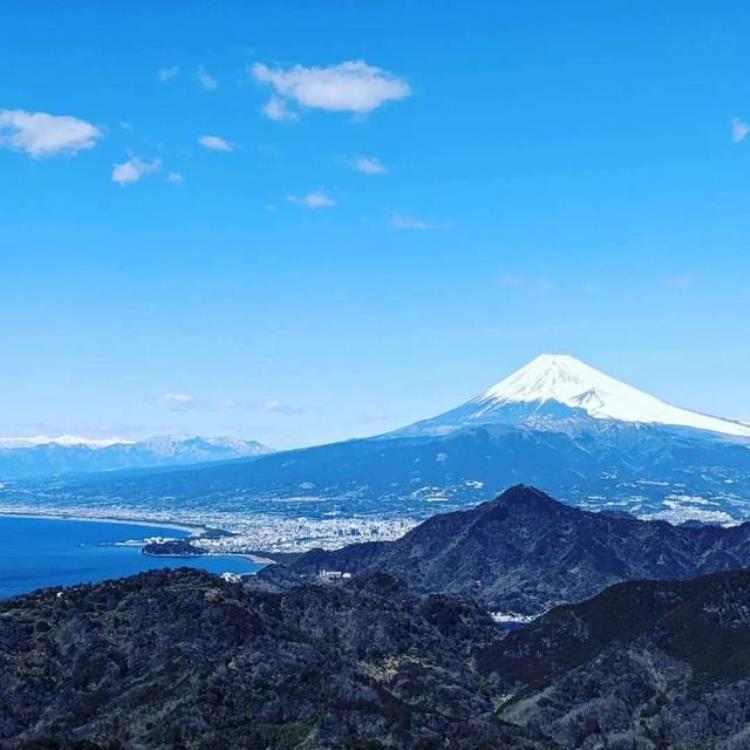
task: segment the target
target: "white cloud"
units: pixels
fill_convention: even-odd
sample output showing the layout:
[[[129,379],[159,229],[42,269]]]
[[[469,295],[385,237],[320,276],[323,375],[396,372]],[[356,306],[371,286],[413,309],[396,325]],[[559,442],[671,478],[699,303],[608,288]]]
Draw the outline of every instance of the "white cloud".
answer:
[[[278,97],[274,96],[263,106],[262,111],[269,119],[279,122],[284,121],[291,122],[299,120],[298,114],[289,109],[285,101]]]
[[[23,152],[34,158],[39,158],[64,153],[74,154],[79,151],[93,148],[101,134],[100,130],[90,123],[71,116],[60,116],[39,112],[29,112],[21,110],[0,110],[0,147]]]
[[[735,116],[731,121],[733,143],[739,143],[746,139],[750,134],[750,124]]]
[[[162,68],[157,71],[157,75],[158,79],[162,82],[167,82],[174,79],[179,75],[179,68],[175,65],[171,66]]]
[[[207,149],[215,151],[226,152],[230,152],[236,149],[236,145],[219,136],[213,135],[205,135],[198,138],[198,143]]]
[[[217,79],[210,75],[203,66],[199,66],[197,73],[197,77],[200,84],[205,90],[210,91],[216,90],[219,85]]]
[[[301,407],[288,404],[277,399],[273,399],[265,402],[258,407],[259,411],[267,413],[273,413],[290,415],[301,414],[305,413],[305,409]]]
[[[336,205],[336,201],[329,196],[325,191],[319,189],[303,196],[287,195],[286,201],[300,205],[304,205],[312,209],[323,207],[330,207]]]
[[[400,230],[426,230],[435,229],[436,226],[416,217],[405,216],[400,214],[393,214],[391,221],[391,227]]]
[[[178,172],[174,171],[168,174],[166,178],[167,181],[174,184],[180,184],[184,182],[184,178],[182,174]]]
[[[306,67],[297,65],[287,69],[273,68],[261,63],[252,64],[250,71],[256,80],[272,86],[277,95],[302,107],[356,113],[364,116],[389,101],[396,101],[407,97],[412,93],[409,85],[404,81],[377,67],[368,65],[364,60],[346,62],[326,67]],[[269,114],[270,101],[264,111],[274,119],[272,115],[279,110],[272,107]]]
[[[197,399],[193,396],[189,394],[179,393],[167,393],[155,399],[155,402],[172,410],[184,410],[195,407],[197,404]]]
[[[384,174],[386,172],[386,168],[377,157],[372,157],[358,156],[353,163],[353,168],[358,171],[365,174],[374,175]]]
[[[126,162],[114,165],[112,173],[112,181],[122,186],[135,183],[145,176],[156,172],[161,169],[161,160],[155,159],[149,162],[143,160],[139,157],[135,156],[130,158]]]

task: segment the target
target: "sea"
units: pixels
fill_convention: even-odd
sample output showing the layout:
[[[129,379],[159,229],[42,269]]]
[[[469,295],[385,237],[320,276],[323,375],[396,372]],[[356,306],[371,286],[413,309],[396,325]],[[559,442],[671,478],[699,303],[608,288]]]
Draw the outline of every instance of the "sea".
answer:
[[[122,546],[122,542],[136,542],[152,537],[184,538],[190,535],[186,530],[149,525],[99,521],[0,516],[0,599],[33,591],[40,588],[68,586],[122,577],[157,568],[193,567],[220,574],[225,572],[245,574],[255,572],[263,566],[244,558],[232,556],[207,556],[183,558],[145,556],[137,544]]]

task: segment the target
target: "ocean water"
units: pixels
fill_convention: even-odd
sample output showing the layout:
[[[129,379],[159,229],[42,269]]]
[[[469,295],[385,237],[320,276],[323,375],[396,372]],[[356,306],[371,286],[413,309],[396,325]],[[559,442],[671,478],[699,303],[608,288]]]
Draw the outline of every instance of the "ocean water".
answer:
[[[138,547],[113,546],[114,543],[129,540],[142,540],[152,536],[187,537],[188,532],[156,526],[123,524],[109,522],[7,517],[0,516],[0,599],[44,587],[65,586],[126,576],[156,568],[195,567],[213,572],[251,573],[263,566],[238,557],[222,556],[179,558],[158,557],[143,555]]]

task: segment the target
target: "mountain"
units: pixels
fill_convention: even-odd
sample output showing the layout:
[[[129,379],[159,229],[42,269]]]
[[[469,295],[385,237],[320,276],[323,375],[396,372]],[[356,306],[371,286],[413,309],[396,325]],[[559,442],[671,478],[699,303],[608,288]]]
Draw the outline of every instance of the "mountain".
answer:
[[[421,421],[393,434],[410,436],[443,434],[470,426],[493,424],[527,425],[544,429],[554,424],[582,417],[646,425],[665,425],[718,433],[724,435],[750,438],[750,426],[740,422],[705,415],[673,406],[601,372],[571,356],[543,354],[467,403],[433,418]]]
[[[56,438],[38,436],[27,438],[0,438],[0,479],[52,476],[73,473],[110,471],[118,469],[181,465],[259,456],[269,452],[268,448],[257,442],[228,437],[209,438],[194,436],[162,436],[139,441],[128,441],[115,438],[98,440],[66,436]]]
[[[472,599],[491,611],[524,616],[536,615],[558,604],[584,600],[616,582],[640,579],[684,579],[714,572],[750,567],[750,523],[726,528],[705,525],[675,526],[663,521],[643,521],[622,514],[594,513],[567,506],[532,488],[517,485],[496,498],[471,510],[433,516],[396,541],[353,544],[334,551],[311,550],[285,566],[274,565],[258,573],[257,580],[284,587],[316,579],[320,570],[336,570],[359,575],[384,570],[401,578],[416,591],[458,594]]]
[[[496,713],[500,719],[541,730],[565,748],[711,748],[715,750],[739,750],[750,746],[750,617],[750,571],[735,571],[684,582],[638,582],[616,585],[583,604],[557,608],[524,629],[511,632],[506,638],[478,651],[476,665],[503,698]]]
[[[533,750],[614,748],[739,750],[747,747],[750,703],[750,571],[735,571],[682,582],[637,581],[619,584],[583,603],[556,608],[523,629],[506,632],[470,603],[450,596],[417,596],[395,577],[384,573],[277,594],[255,591],[193,569],[157,571],[94,585],[42,591],[0,603],[0,747],[17,750],[193,749],[336,750]]]
[[[256,459],[132,477],[115,474],[78,478],[32,490],[51,507],[122,504],[143,512],[175,510],[175,497],[184,513],[219,507],[228,513],[361,514],[401,515],[419,519],[434,514],[437,502],[455,508],[476,503],[517,483],[532,484],[567,503],[587,508],[621,510],[640,517],[728,524],[750,518],[750,426],[675,408],[606,376],[566,355],[543,355],[461,407],[385,435],[271,454]],[[27,501],[29,496],[10,487],[1,494],[4,506]]]
[[[380,574],[341,586],[303,588],[281,595],[259,593],[195,570],[157,571],[96,585],[45,591],[0,603],[0,747],[21,750],[49,748],[92,750],[116,748],[218,750],[237,748],[272,750],[311,750],[315,748],[374,750],[381,748],[474,750],[507,747],[530,750],[555,747],[533,730],[519,729],[493,717],[493,695],[482,689],[482,678],[472,666],[472,651],[490,645],[499,632],[489,618],[470,604],[446,597],[417,597],[391,576]]]

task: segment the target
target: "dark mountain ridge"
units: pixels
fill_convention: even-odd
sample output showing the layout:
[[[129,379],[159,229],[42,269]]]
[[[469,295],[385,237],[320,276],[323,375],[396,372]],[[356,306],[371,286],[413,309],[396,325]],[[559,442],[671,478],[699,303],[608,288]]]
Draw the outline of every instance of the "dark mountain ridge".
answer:
[[[750,571],[733,571],[680,582],[641,581],[618,584],[582,604],[558,607],[528,626],[479,651],[477,657],[478,670],[492,677],[494,687],[506,697],[497,712],[501,718],[543,731],[565,747],[696,748],[735,750],[750,747]]]
[[[516,728],[494,718],[491,696],[481,689],[482,678],[472,666],[472,650],[490,644],[499,632],[491,620],[471,603],[441,596],[417,597],[394,577],[379,573],[345,585],[300,588],[282,595],[261,593],[196,570],[157,571],[95,585],[44,591],[0,603],[0,748],[54,748],[87,740],[90,750],[190,749],[307,750],[326,748],[374,750],[378,748],[463,749],[514,747],[528,750],[554,747],[535,731]]]
[[[750,571],[734,571],[683,582],[638,581],[619,584],[583,603],[555,608],[524,629],[505,633],[471,602],[446,595],[417,596],[391,574],[379,573],[336,584],[306,586],[281,594],[265,593],[194,570],[158,571],[94,585],[41,592],[0,602],[0,748],[11,750],[219,750],[408,749],[431,750],[537,750],[557,748],[667,750],[739,750],[747,747],[750,689]]]
[[[286,566],[272,566],[259,573],[258,580],[286,586],[315,577],[322,568],[361,574],[383,569],[400,577],[417,591],[452,593],[469,597],[493,611],[534,616],[560,603],[584,600],[616,582],[641,579],[682,579],[750,566],[750,523],[727,528],[715,526],[675,526],[663,521],[644,521],[621,514],[587,512],[558,502],[534,488],[519,484],[496,498],[467,511],[458,511],[430,518],[394,542],[355,544],[334,551],[312,550]]]

